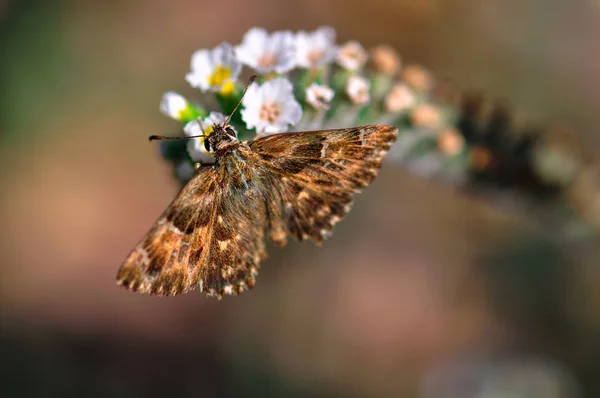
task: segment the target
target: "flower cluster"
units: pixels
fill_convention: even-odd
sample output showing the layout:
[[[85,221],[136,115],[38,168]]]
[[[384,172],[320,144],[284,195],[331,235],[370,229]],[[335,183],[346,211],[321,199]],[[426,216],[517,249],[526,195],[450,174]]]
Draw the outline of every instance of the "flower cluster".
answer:
[[[589,187],[583,181],[580,164],[572,158],[566,158],[556,145],[536,145],[533,139],[518,134],[496,137],[510,123],[498,114],[481,114],[480,109],[495,109],[460,100],[451,86],[437,82],[428,70],[418,65],[405,65],[397,52],[384,44],[368,50],[355,40],[337,45],[335,31],[328,26],[311,31],[287,31],[269,32],[261,28],[251,28],[237,46],[224,42],[212,49],[197,50],[191,57],[191,71],[184,77],[190,85],[208,96],[206,103],[217,103],[218,109],[208,109],[174,92],[166,92],[159,107],[164,114],[180,122],[186,136],[208,136],[215,122],[222,122],[240,100],[249,76],[256,73],[259,77],[248,89],[239,111],[232,115],[230,122],[240,139],[252,139],[258,136],[284,132],[347,127],[377,123],[395,125],[399,130],[398,139],[385,160],[402,165],[417,175],[440,179],[457,185],[497,181],[503,186],[515,186],[518,190],[553,195],[568,186]],[[195,164],[214,161],[204,145],[204,137],[182,141],[162,141],[161,154],[171,162],[177,177],[183,184],[193,177]],[[590,206],[600,226],[598,199]],[[600,198],[599,187],[596,198]]]
[[[237,46],[225,42],[212,49],[200,49],[191,56],[191,71],[184,77],[192,87],[215,97],[220,109],[210,111],[174,92],[168,92],[163,97],[160,108],[164,114],[182,123],[183,130],[187,136],[207,135],[215,121],[220,121],[232,111],[242,94],[247,79],[242,77],[244,67],[250,73],[259,75],[259,79],[248,88],[240,110],[230,121],[242,139],[251,139],[259,135],[314,129],[342,127],[371,123],[383,123],[414,126],[420,129],[419,135],[433,142],[435,134],[421,134],[424,130],[438,129],[444,112],[430,104],[429,97],[432,85],[431,76],[424,69],[413,66],[402,67],[399,55],[389,46],[376,47],[369,53],[357,40],[337,45],[335,31],[329,27],[322,27],[312,32],[279,31],[270,33],[261,28],[251,28]],[[192,139],[185,146],[176,142],[163,142],[163,155],[174,163],[174,170],[189,170],[192,163],[212,161],[201,137]],[[463,150],[458,139],[452,144],[441,147],[454,157]],[[177,173],[183,182],[190,178],[190,173]]]

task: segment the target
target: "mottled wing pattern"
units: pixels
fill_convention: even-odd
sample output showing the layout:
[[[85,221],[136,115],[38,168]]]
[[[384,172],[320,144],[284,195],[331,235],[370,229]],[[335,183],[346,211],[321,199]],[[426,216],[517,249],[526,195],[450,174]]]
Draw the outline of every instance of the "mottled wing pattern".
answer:
[[[219,155],[215,166],[202,166],[197,174],[181,191],[150,230],[128,256],[119,270],[117,277],[118,283],[131,290],[159,295],[174,295],[184,293],[196,287],[210,295],[236,294],[254,285],[260,262],[265,257],[264,234],[268,228],[272,240],[279,245],[284,245],[288,234],[299,240],[310,239],[318,243],[329,235],[334,225],[349,211],[353,195],[369,184],[378,172],[384,155],[395,140],[397,129],[390,126],[372,125],[345,129],[279,134],[261,138],[250,143],[239,142],[228,151]]]
[[[287,233],[299,240],[304,240],[309,238],[318,243],[322,242],[331,232],[334,224],[343,218],[350,209],[353,195],[369,184],[377,174],[383,157],[396,139],[397,129],[391,126],[375,125],[364,126],[344,129],[280,134],[263,137],[250,143],[250,148],[264,160],[263,165],[269,171],[265,173],[263,184],[270,189],[266,192],[267,202],[267,214],[271,240],[281,246],[286,244]]]
[[[198,173],[182,190],[150,230],[128,256],[118,272],[117,279],[119,284],[134,291],[159,295],[173,295],[185,293],[196,287],[210,295],[236,294],[253,286],[260,262],[266,255],[264,244],[266,221],[264,200],[255,186],[250,184],[252,171],[244,162],[223,162],[221,167],[203,166]]]

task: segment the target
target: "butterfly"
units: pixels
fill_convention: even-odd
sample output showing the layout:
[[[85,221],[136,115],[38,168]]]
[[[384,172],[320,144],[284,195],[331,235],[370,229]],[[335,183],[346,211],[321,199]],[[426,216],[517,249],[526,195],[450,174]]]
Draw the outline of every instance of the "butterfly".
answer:
[[[132,291],[168,296],[183,294],[197,287],[208,295],[219,297],[238,294],[254,286],[261,261],[266,258],[265,234],[276,246],[286,246],[288,236],[300,241],[311,240],[319,244],[331,234],[333,226],[345,216],[351,208],[353,196],[367,186],[376,176],[386,153],[396,139],[397,128],[385,125],[369,125],[340,129],[273,134],[250,141],[239,141],[229,122],[231,116],[222,123],[216,123],[204,142],[206,149],[214,155],[215,163],[200,166],[195,175],[183,188],[147,233],[129,254],[118,271],[116,283]]]

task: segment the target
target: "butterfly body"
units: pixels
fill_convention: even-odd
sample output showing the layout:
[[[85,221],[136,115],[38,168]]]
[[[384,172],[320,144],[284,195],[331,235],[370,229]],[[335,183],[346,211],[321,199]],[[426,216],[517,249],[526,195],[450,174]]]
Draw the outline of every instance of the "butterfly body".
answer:
[[[264,241],[266,234],[277,246],[285,246],[288,235],[298,240],[312,240],[319,243],[329,236],[333,227],[350,209],[353,195],[368,185],[378,172],[383,157],[396,138],[397,129],[391,126],[374,125],[335,130],[274,134],[250,142],[238,140],[226,126],[214,125],[214,131],[205,139],[209,149],[214,152],[215,164],[201,166],[190,182],[184,187],[150,230],[128,256],[118,272],[117,280],[119,284],[134,291],[159,295],[173,295],[185,293],[196,287],[210,295],[237,294],[254,286],[260,263],[267,256]]]

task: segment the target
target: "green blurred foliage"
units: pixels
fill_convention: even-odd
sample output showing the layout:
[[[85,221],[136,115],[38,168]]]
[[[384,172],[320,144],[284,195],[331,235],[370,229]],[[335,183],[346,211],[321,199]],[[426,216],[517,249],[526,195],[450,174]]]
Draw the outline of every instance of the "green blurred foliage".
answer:
[[[38,135],[45,131],[42,126],[55,116],[61,106],[61,99],[69,95],[75,88],[75,65],[62,36],[61,21],[63,9],[57,2],[38,0],[15,1],[5,11],[0,27],[0,84],[2,88],[0,96],[0,131],[4,145],[16,141],[38,139]]]

